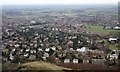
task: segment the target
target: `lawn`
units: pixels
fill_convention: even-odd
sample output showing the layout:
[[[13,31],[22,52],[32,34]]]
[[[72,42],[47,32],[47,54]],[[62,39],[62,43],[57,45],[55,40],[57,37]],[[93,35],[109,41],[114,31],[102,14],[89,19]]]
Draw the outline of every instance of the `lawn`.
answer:
[[[96,26],[90,25],[86,25],[85,28],[86,31],[94,33],[99,33],[103,35],[108,35],[110,33],[108,32],[118,31],[116,32],[120,31],[120,30],[113,30],[107,29],[103,29],[103,26]]]
[[[105,44],[112,50],[118,50],[119,48],[118,46],[117,48],[118,44],[111,44],[106,41]]]

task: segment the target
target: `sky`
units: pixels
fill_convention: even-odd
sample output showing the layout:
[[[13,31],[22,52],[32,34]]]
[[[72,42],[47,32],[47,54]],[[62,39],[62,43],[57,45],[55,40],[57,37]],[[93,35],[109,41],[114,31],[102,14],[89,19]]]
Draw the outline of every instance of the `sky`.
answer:
[[[117,4],[120,0],[0,0],[0,5],[14,5],[27,4]]]

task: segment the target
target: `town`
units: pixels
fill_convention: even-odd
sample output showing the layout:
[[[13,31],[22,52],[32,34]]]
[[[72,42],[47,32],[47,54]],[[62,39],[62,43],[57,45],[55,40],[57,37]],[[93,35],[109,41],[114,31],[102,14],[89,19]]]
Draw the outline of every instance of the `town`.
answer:
[[[66,64],[72,63],[75,64],[88,64],[104,66],[109,68],[110,69],[118,69],[120,66],[120,25],[118,19],[118,9],[116,6],[112,6],[103,8],[99,7],[90,7],[80,8],[76,6],[67,6],[63,8],[62,6],[58,6],[58,8],[53,6],[47,7],[44,8],[44,6],[39,8],[28,8],[30,7],[22,8],[13,7],[13,8],[9,6],[10,7],[3,7],[2,14],[3,12],[2,20],[3,18],[2,35],[2,65],[11,63],[20,65],[29,62],[42,61],[52,63],[57,65],[72,68]]]

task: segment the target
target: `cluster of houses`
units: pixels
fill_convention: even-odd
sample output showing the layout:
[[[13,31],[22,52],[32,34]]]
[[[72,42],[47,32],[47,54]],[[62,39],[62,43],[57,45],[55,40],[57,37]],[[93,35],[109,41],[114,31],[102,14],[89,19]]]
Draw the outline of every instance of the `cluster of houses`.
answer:
[[[88,63],[105,65],[107,63],[107,59],[111,60],[111,54],[109,58],[109,55],[108,57],[106,51],[107,49],[96,41],[98,39],[99,41],[100,37],[100,36],[88,33],[75,34],[71,33],[65,32],[59,29],[55,29],[50,27],[37,28],[21,27],[23,28],[11,29],[6,29],[3,33],[3,47],[4,47],[2,52],[3,60],[2,62],[5,63],[15,63],[19,64],[31,61],[37,61],[41,60],[54,63]],[[116,59],[117,53],[116,55],[112,55],[112,57],[115,57],[114,61],[116,61],[117,57]],[[97,45],[99,46],[96,46]]]
[[[98,34],[96,34],[84,31],[83,26],[84,28],[84,24],[99,24],[101,25],[110,22],[108,19],[109,19],[106,14],[93,15],[89,15],[89,10],[86,11],[86,10],[81,11],[77,10],[70,10],[76,13],[70,14],[69,15],[69,11],[66,10],[64,13],[64,11],[56,12],[43,12],[37,13],[38,18],[32,18],[32,16],[30,16],[30,19],[19,18],[19,15],[16,17],[13,12],[13,16],[12,14],[10,19],[7,14],[3,14],[3,24],[4,24],[2,28],[3,28],[2,43],[2,57],[3,63],[15,63],[20,64],[25,63],[31,61],[40,61],[40,60],[49,62],[54,63],[88,63],[106,65],[116,65],[117,63],[118,55],[119,51],[113,51],[111,54],[111,51],[104,43],[100,42],[104,38]],[[118,38],[117,38],[112,37],[107,39],[109,42],[114,43],[118,42]],[[24,12],[20,12],[20,16],[24,16]],[[116,29],[120,29],[120,27],[117,26],[113,28]],[[115,22],[113,24],[117,23],[116,22],[115,19],[111,21]],[[26,25],[25,27],[21,27],[22,25]],[[112,28],[107,26],[104,28]],[[35,15],[34,12],[33,15]],[[90,12],[92,11],[91,9]]]
[[[118,26],[106,26],[103,28],[108,29],[120,30],[120,27]]]

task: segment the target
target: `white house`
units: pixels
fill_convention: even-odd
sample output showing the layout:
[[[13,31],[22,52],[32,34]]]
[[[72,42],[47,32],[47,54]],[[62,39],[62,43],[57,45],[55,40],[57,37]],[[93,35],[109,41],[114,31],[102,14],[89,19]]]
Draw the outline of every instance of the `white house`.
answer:
[[[40,48],[38,48],[39,51],[44,51]]]
[[[30,53],[36,53],[36,50],[30,50]]]
[[[120,29],[120,27],[116,26],[116,27],[113,28],[117,30]]]
[[[110,59],[114,59],[112,58],[118,59],[118,54],[112,54],[111,56],[110,54]]]
[[[78,49],[75,51],[81,52],[85,52],[89,50],[85,47],[83,47]]]
[[[19,44],[16,44],[14,45],[16,48],[20,46]]]
[[[27,53],[23,55],[25,56],[23,57],[26,57],[30,54]]]
[[[12,49],[13,53],[16,49],[14,49],[16,48]]]
[[[46,48],[45,51],[48,52],[50,51],[50,48]]]
[[[10,58],[12,60],[14,60],[14,56],[11,55]]]
[[[46,57],[43,56],[42,59],[46,61]]]
[[[64,59],[64,63],[70,63],[70,59]]]
[[[31,43],[30,46],[33,46],[33,43]]]
[[[30,50],[31,49],[26,49],[26,52],[29,52]]]
[[[35,24],[37,22],[35,21],[30,21],[31,24]]]
[[[108,53],[107,58],[110,57],[110,60],[114,59],[118,59],[118,54],[109,54]]]
[[[73,48],[69,48],[70,51],[74,51],[74,49]]]
[[[108,39],[111,43],[113,41],[117,41],[117,38],[110,38]]]
[[[78,63],[78,59],[73,59],[73,63]]]
[[[44,56],[45,57],[49,57],[49,54],[48,53],[44,53],[43,57]]]
[[[54,46],[50,48],[53,50],[56,50],[56,47]]]

